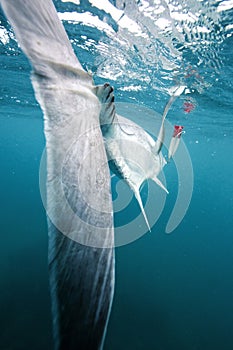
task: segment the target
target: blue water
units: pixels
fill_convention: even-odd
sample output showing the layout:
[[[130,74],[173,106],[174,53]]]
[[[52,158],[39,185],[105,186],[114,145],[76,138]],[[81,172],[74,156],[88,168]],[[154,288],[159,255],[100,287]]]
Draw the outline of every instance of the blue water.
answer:
[[[176,101],[168,115],[171,124],[182,123],[186,131],[183,137],[191,158],[194,174],[194,186],[192,198],[188,211],[181,223],[171,234],[165,234],[165,227],[174,204],[177,192],[177,174],[174,163],[164,170],[169,191],[164,209],[152,231],[134,242],[116,249],[116,291],[105,346],[105,350],[151,350],[233,350],[233,344],[233,156],[233,116],[233,42],[230,30],[218,41],[223,29],[220,24],[213,31],[212,42],[205,50],[202,63],[196,64],[201,56],[199,50],[184,51],[180,72],[175,76],[181,83],[185,80],[192,93],[188,95],[197,107],[189,114],[184,113],[183,106],[186,96],[182,96]],[[1,76],[0,97],[1,112],[0,119],[0,182],[1,204],[0,284],[0,350],[52,350],[51,320],[47,262],[47,236],[46,217],[39,193],[39,164],[44,145],[42,113],[34,97],[30,81],[30,65],[12,37],[8,42],[0,41],[0,72]],[[151,62],[143,58],[139,59],[131,52],[133,58],[132,69],[135,73],[134,78],[127,67],[123,68],[123,75],[115,79],[117,65],[113,66],[108,80],[115,86],[116,101],[136,104],[147,107],[161,113],[169,96],[168,91],[175,79],[172,71],[155,70],[152,80],[144,81],[145,68],[151,69]],[[104,73],[98,70],[103,60],[98,65],[99,53],[96,45],[101,39],[110,45],[96,28],[64,21],[69,36],[73,39],[75,51],[83,64],[93,71],[96,84],[105,81]],[[90,11],[104,20],[103,10],[97,10],[85,1],[79,5],[56,1],[59,12],[72,11],[82,12],[79,7],[83,6],[84,12]],[[184,77],[191,62],[204,78],[200,81],[195,74],[187,81]],[[92,46],[83,46],[86,40],[75,42],[80,34],[93,39]],[[222,26],[232,25],[232,12],[228,10]],[[0,26],[9,32],[10,28],[1,13]],[[132,85],[142,87],[137,91],[122,88]],[[214,66],[210,75],[207,60],[207,56]],[[115,22],[107,18],[107,23],[117,30]],[[139,210],[134,199],[131,210]],[[125,51],[116,45],[115,50]],[[127,37],[129,48],[131,38]],[[173,78],[166,80],[167,75]]]

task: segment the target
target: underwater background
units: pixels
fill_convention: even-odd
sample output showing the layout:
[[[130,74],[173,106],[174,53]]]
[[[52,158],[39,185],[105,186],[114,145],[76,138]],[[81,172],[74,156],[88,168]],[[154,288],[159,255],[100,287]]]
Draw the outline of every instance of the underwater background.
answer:
[[[167,118],[172,125],[179,124],[184,126],[185,133],[182,137],[191,158],[194,176],[194,184],[191,202],[185,217],[177,228],[170,234],[165,233],[165,228],[176,199],[179,184],[177,170],[173,162],[163,170],[169,192],[162,213],[150,232],[132,243],[116,248],[116,284],[115,295],[104,350],[154,349],[163,350],[233,350],[233,105],[233,0],[219,1],[172,1],[168,0],[146,1],[96,1],[54,1],[80,62],[92,73],[97,85],[107,81],[115,87],[115,101],[128,107],[130,116],[130,105],[138,106],[138,112],[143,125],[143,107],[161,114],[175,86],[185,85],[185,91],[173,104]],[[46,214],[40,197],[39,180],[40,159],[45,145],[42,113],[35,99],[30,80],[30,65],[18,46],[11,28],[4,16],[0,11],[0,163],[1,223],[0,256],[0,350],[52,350],[51,318],[47,260],[47,235]],[[140,213],[136,200],[132,197],[129,206],[121,212],[115,212],[115,225],[119,227]],[[156,136],[153,119],[146,118],[144,127]],[[146,201],[148,188],[146,184],[142,191],[142,199]],[[113,198],[118,180],[113,178]],[[155,195],[153,206],[158,206],[157,199]]]

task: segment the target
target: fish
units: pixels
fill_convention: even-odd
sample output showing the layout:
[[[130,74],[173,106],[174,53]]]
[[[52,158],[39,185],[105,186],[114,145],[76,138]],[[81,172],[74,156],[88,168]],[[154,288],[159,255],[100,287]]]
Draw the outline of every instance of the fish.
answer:
[[[18,43],[32,65],[31,79],[36,98],[43,112],[46,147],[46,208],[48,227],[48,260],[53,327],[54,349],[58,350],[89,349],[102,349],[113,299],[115,278],[115,265],[113,215],[109,169],[99,119],[101,107],[92,78],[83,68],[74,52],[64,28],[58,17],[54,4],[51,0],[0,0],[1,6],[14,31]]]
[[[167,162],[161,151],[164,142],[165,132],[164,122],[170,108],[175,99],[183,93],[185,86],[176,86],[172,92],[170,97],[165,106],[161,120],[161,126],[156,141],[141,127],[132,121],[116,113],[114,101],[114,92],[113,88],[107,83],[102,86],[96,88],[96,93],[101,103],[100,123],[110,168],[118,177],[124,180],[133,192],[138,203],[148,229],[151,233],[151,228],[145,212],[140,194],[140,190],[145,182],[150,179],[168,194],[168,190],[160,180],[158,176]],[[168,162],[174,156],[178,148],[183,127],[175,126],[176,134],[174,131],[169,148]]]

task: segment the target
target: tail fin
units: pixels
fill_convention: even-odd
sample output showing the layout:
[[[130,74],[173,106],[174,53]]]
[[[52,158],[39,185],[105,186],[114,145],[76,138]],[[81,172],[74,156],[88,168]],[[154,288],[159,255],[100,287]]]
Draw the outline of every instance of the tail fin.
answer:
[[[128,183],[130,187],[133,191],[136,199],[137,199],[139,205],[145,221],[149,231],[151,232],[151,229],[145,212],[141,198],[139,188],[141,187],[134,186],[128,182]],[[155,175],[153,178],[151,178],[154,182],[164,190],[167,194],[169,193],[165,186],[162,183]]]
[[[133,189],[135,196],[135,197],[137,200],[139,205],[144,218],[149,231],[151,232],[151,229],[146,215],[143,205],[141,198],[140,193],[138,188],[134,188],[130,187]]]
[[[160,187],[168,194],[169,193],[167,189],[159,179],[155,176],[151,179]]]

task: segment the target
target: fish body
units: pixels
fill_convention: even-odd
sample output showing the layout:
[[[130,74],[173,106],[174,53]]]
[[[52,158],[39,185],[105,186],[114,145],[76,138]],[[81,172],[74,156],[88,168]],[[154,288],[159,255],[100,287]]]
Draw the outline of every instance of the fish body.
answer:
[[[133,191],[138,202],[148,228],[150,231],[150,226],[144,210],[140,194],[140,189],[145,181],[151,179],[164,190],[168,192],[166,188],[158,178],[158,175],[166,164],[166,161],[162,154],[161,149],[164,135],[163,128],[163,119],[157,142],[141,127],[132,121],[117,114],[115,109],[113,89],[108,83],[103,86],[97,87],[97,95],[101,103],[100,122],[102,132],[107,156],[111,170],[119,177],[125,180],[125,181]]]

